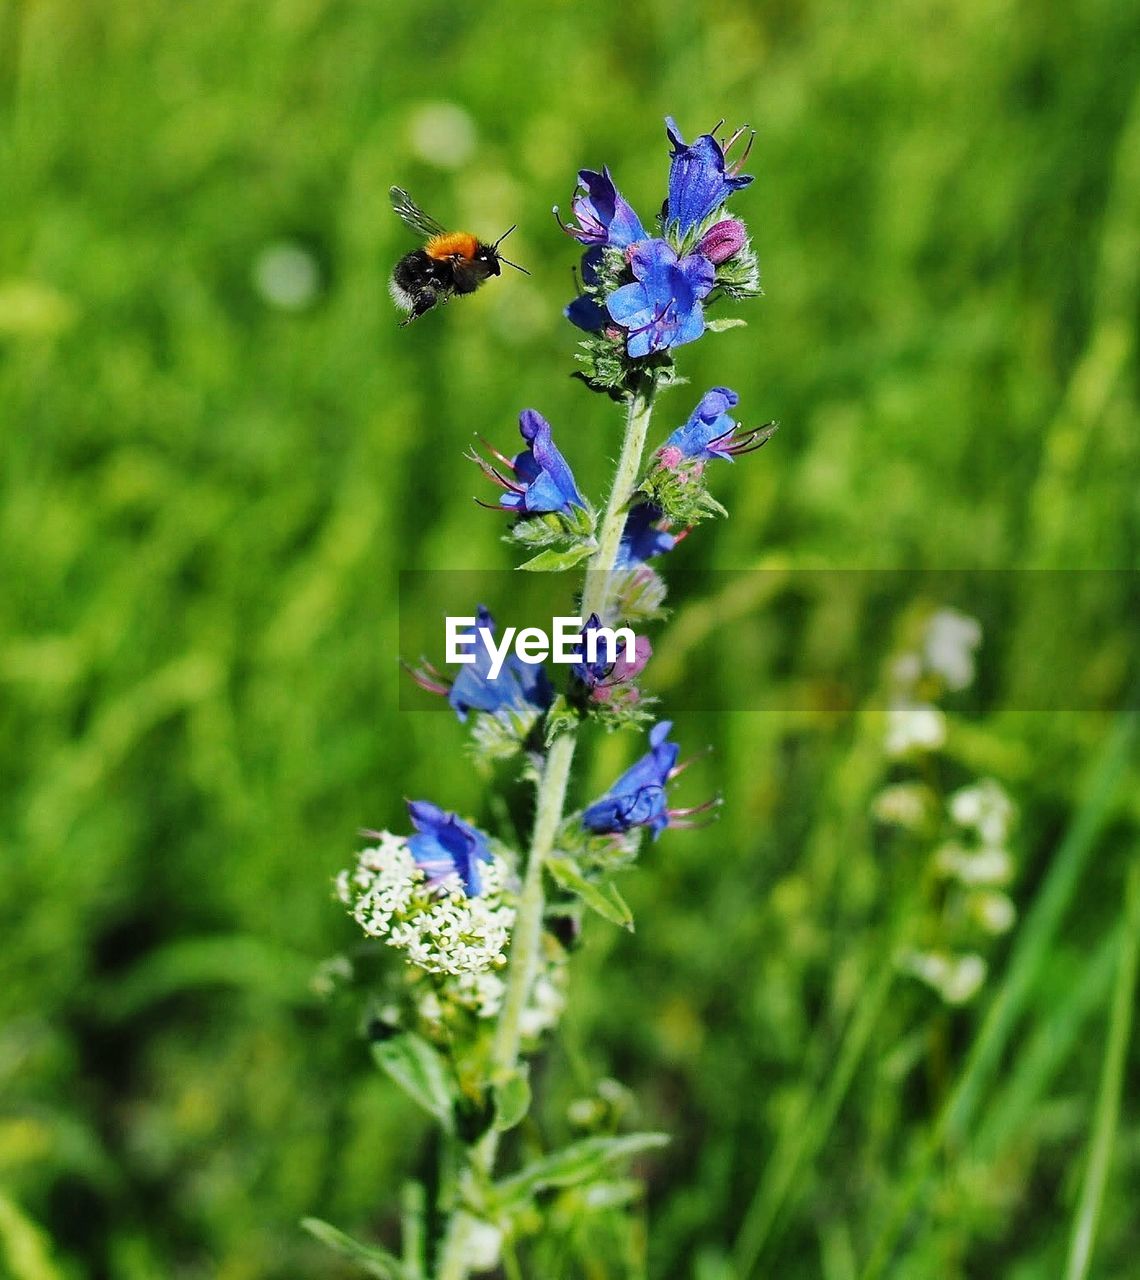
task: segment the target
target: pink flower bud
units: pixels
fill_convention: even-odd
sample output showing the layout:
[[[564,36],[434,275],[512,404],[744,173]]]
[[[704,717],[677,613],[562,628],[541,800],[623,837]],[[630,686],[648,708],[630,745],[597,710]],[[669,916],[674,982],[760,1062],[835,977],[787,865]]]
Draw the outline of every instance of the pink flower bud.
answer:
[[[735,219],[728,219],[714,224],[705,234],[696,250],[714,264],[724,263],[736,255],[743,247],[746,241],[746,231],[743,223]]]
[[[683,452],[679,446],[666,445],[659,450],[658,455],[660,465],[666,469],[672,471],[676,469],[684,458]]]

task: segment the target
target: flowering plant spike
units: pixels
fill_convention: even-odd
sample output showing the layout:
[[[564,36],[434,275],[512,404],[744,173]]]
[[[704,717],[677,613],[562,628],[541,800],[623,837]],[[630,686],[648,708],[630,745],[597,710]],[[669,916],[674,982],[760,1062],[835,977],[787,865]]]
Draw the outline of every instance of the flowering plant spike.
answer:
[[[760,448],[775,428],[741,425],[736,392],[723,385],[705,391],[684,422],[654,445],[648,437],[657,394],[676,381],[675,351],[738,320],[718,316],[725,303],[759,294],[758,272],[743,218],[730,206],[754,179],[741,171],[752,141],[744,128],[719,141],[716,128],[688,143],[670,117],[665,192],[641,205],[662,210],[656,219],[643,220],[606,167],[580,170],[563,231],[582,246],[579,295],[564,310],[580,334],[580,379],[625,407],[625,422],[616,469],[601,514],[582,492],[546,418],[534,407],[520,412],[521,451],[469,454],[501,493],[482,505],[509,517],[506,537],[538,553],[519,567],[585,572],[567,591],[586,623],[573,661],[556,681],[544,668],[494,649],[495,621],[481,604],[465,637],[472,660],[446,671],[424,660],[411,674],[422,687],[443,696],[470,730],[476,755],[516,758],[535,788],[533,825],[523,849],[496,840],[487,815],[450,813],[435,800],[409,800],[405,832],[366,832],[367,844],[337,880],[337,893],[357,926],[386,956],[368,1018],[376,1061],[440,1125],[444,1156],[430,1211],[406,1223],[400,1258],[376,1246],[352,1243],[377,1273],[413,1280],[458,1280],[503,1262],[508,1275],[539,1274],[521,1261],[540,1248],[544,1207],[534,1194],[557,1166],[559,1188],[603,1189],[623,1162],[668,1140],[658,1133],[589,1132],[570,1147],[512,1169],[501,1166],[501,1135],[522,1121],[532,1103],[527,1066],[565,1007],[569,957],[586,912],[629,928],[633,920],[615,877],[637,857],[647,830],[654,840],[720,801],[671,808],[680,748],[637,684],[653,658],[650,638],[638,632],[624,652],[598,655],[597,646],[612,628],[638,627],[661,614],[666,584],[655,567],[701,519],[724,512],[706,484],[709,464],[734,461]],[[575,811],[574,755],[599,728],[632,730],[644,744],[638,757],[604,792]],[[348,1239],[327,1224],[310,1224],[317,1233]]]

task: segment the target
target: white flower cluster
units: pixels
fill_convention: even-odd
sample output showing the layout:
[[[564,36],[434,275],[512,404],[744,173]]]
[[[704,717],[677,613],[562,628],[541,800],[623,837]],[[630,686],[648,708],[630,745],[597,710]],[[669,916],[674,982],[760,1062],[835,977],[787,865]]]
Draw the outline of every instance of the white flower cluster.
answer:
[[[892,696],[888,711],[885,747],[888,755],[897,758],[924,751],[937,751],[945,744],[947,727],[944,712],[928,700],[934,690],[957,692],[967,688],[973,681],[975,673],[975,652],[982,642],[982,629],[977,620],[951,609],[940,609],[926,620],[915,651],[900,654],[891,665]]]
[[[337,894],[365,933],[403,951],[410,963],[430,973],[452,975],[466,980],[473,1004],[498,1003],[502,988],[482,990],[479,980],[503,966],[515,916],[505,863],[496,857],[481,868],[483,888],[479,897],[467,897],[457,873],[431,885],[415,862],[405,838],[382,831],[375,844],[359,852],[355,867],[341,872],[336,881]]]
[[[954,793],[948,799],[948,815],[960,830],[960,837],[944,842],[933,854],[933,869],[952,886],[941,913],[940,932],[957,938],[1000,935],[1008,931],[1016,921],[1016,906],[1004,890],[1014,875],[1014,861],[1006,845],[1014,817],[1014,806],[1003,788],[993,779],[983,779]],[[900,966],[935,990],[947,1004],[958,1005],[969,1001],[984,984],[988,968],[985,958],[976,951],[925,950],[909,952],[900,958]]]
[[[966,842],[953,842],[943,845],[936,855],[936,867],[941,874],[957,882],[964,894],[963,903],[967,917],[986,934],[997,935],[1007,932],[1016,920],[1016,909],[1013,902],[1003,890],[1013,878],[1015,867],[1006,843],[1012,827],[1015,809],[1004,789],[994,779],[983,779],[954,793],[949,800],[949,814],[968,837]]]
[[[505,982],[496,972],[487,971],[476,973],[464,973],[457,976],[449,976],[445,990],[428,989],[420,996],[417,1007],[419,1015],[426,1022],[442,1026],[446,1017],[445,1003],[458,1004],[471,1011],[479,1018],[490,1019],[497,1017],[501,1007],[505,989]]]

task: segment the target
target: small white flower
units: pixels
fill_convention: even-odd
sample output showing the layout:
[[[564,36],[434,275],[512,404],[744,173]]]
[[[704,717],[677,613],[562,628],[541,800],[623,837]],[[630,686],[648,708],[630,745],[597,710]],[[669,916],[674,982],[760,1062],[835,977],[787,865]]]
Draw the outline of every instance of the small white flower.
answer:
[[[976,953],[953,955],[937,952],[909,952],[900,959],[900,967],[935,990],[947,1004],[958,1005],[966,1003],[978,992],[985,980],[987,969],[986,961]]]
[[[1000,886],[1008,883],[1013,875],[1013,861],[1007,850],[997,847],[984,847],[978,850],[968,850],[957,844],[949,843],[939,848],[935,855],[935,866],[943,875],[957,879],[962,884],[968,886]]]
[[[916,653],[906,652],[895,657],[890,666],[890,675],[893,682],[901,688],[910,689],[921,679],[922,669],[920,656]]]
[[[960,789],[950,797],[950,813],[955,822],[961,826],[975,830],[983,842],[988,845],[1000,845],[1008,836],[1015,810],[1012,802],[1002,787],[995,780],[986,778],[971,786]]]
[[[982,929],[993,935],[1000,935],[1008,932],[1015,922],[1017,913],[1014,903],[1005,893],[984,891],[971,895],[969,909]]]
[[[968,687],[973,681],[975,673],[975,651],[982,643],[982,628],[976,619],[947,607],[936,612],[928,621],[924,639],[923,658],[926,669],[940,677],[948,690],[959,691]]]
[[[525,1038],[536,1038],[556,1026],[566,1004],[564,982],[555,980],[563,976],[560,969],[554,973],[543,973],[538,976],[532,989],[530,999],[520,1018],[520,1031]]]
[[[466,1246],[464,1260],[471,1271],[487,1271],[497,1266],[500,1256],[503,1233],[501,1229],[490,1223],[468,1217],[464,1238]]]
[[[497,856],[484,868],[481,895],[468,898],[458,875],[451,875],[431,885],[415,862],[405,838],[384,832],[377,834],[378,843],[359,852],[355,868],[341,873],[336,880],[337,891],[364,932],[406,953],[407,960],[428,972],[466,978],[487,976],[503,966],[515,915],[509,891],[507,868]],[[501,999],[501,982],[470,985],[465,992],[479,1009],[496,1007]]]
[[[928,704],[897,704],[888,709],[885,748],[888,755],[895,757],[906,755],[915,749],[929,751],[938,750],[946,741],[946,720],[940,709]]]
[[[872,811],[879,821],[908,829],[919,829],[925,826],[932,816],[936,800],[926,784],[905,782],[887,786],[874,798]]]

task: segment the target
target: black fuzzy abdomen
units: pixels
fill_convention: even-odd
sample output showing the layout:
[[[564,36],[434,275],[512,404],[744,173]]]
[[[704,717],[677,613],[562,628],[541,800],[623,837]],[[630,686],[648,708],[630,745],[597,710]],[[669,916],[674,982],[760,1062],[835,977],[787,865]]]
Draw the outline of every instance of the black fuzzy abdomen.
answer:
[[[451,265],[447,262],[432,259],[422,248],[407,254],[397,263],[393,273],[393,279],[400,288],[412,294],[425,287],[437,292],[449,289],[453,286]]]
[[[410,253],[398,261],[392,272],[390,286],[393,297],[399,307],[410,313],[403,323],[408,324],[431,309],[438,302],[445,300],[453,291],[452,271],[449,263],[433,259],[421,248]]]

